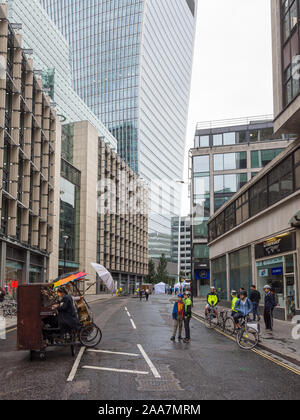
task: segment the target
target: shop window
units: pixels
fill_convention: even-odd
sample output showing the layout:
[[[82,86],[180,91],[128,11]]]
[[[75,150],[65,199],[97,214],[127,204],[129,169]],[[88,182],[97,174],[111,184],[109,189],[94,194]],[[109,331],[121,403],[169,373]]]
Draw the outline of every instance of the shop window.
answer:
[[[236,252],[230,254],[230,289],[239,290],[242,286],[249,294],[250,290],[250,287],[252,283],[252,267],[251,248],[247,247]]]
[[[212,270],[212,281],[214,286],[215,286],[220,298],[223,299],[227,299],[227,285],[226,260],[226,256],[224,256],[219,258],[212,261],[212,266],[211,264]]]

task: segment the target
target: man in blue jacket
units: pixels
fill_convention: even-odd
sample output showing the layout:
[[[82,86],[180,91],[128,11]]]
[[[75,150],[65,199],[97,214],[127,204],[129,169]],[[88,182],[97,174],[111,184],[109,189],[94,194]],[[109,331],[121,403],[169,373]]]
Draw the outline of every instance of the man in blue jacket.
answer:
[[[247,296],[247,292],[245,291],[241,291],[240,294],[240,298],[236,301],[235,306],[235,310],[238,312],[233,316],[236,326],[236,328],[240,328],[239,321],[240,318],[247,316],[253,311],[253,305],[251,301]]]
[[[272,292],[271,291],[271,286],[267,285],[264,286],[265,295],[264,316],[265,325],[266,327],[266,331],[272,331],[273,325],[273,311],[276,306],[275,298]]]
[[[174,322],[173,334],[171,338],[172,341],[175,341],[177,330],[178,326],[179,330],[178,341],[182,340],[181,334],[182,332],[184,313],[184,305],[183,296],[182,294],[178,294],[178,301],[176,301],[173,308],[172,315]]]

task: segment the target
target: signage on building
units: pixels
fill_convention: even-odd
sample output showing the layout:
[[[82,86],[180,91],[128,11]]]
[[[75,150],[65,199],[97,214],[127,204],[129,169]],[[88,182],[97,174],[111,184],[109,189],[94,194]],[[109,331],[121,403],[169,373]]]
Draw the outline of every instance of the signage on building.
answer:
[[[276,268],[272,268],[272,274],[273,276],[282,275],[283,273],[283,269],[282,267],[278,267]]]
[[[268,277],[269,270],[267,269],[260,269],[258,272],[259,277]]]
[[[195,270],[195,279],[198,280],[209,280],[210,278],[210,271],[206,269],[202,269],[198,270]]]
[[[270,238],[263,242],[256,245],[255,248],[255,255],[256,259],[279,254],[286,252],[296,250],[296,239],[295,232],[289,233]]]

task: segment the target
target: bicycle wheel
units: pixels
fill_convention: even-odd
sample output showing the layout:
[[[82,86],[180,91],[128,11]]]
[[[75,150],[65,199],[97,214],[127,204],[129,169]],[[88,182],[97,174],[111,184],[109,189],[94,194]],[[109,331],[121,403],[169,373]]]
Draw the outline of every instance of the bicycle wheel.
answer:
[[[251,328],[246,328],[248,329],[243,328],[243,329],[239,331],[236,337],[237,344],[238,344],[240,348],[247,350],[251,350],[252,349],[257,345],[258,341],[258,332],[255,330]]]
[[[229,317],[225,319],[224,326],[224,331],[228,334],[232,336],[233,334],[234,336],[235,328],[234,322],[232,318],[233,317]]]
[[[79,340],[82,345],[86,347],[91,348],[97,346],[100,342],[102,338],[102,333],[99,327],[98,327],[94,324],[90,324],[81,328],[79,334]]]

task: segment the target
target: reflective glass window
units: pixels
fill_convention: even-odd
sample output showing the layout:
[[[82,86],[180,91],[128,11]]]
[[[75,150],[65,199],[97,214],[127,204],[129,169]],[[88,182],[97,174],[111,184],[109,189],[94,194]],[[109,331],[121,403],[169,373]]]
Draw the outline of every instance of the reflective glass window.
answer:
[[[203,156],[196,156],[193,158],[194,166],[194,173],[201,172],[209,172],[210,168],[209,161],[209,156],[207,155]]]
[[[231,145],[236,143],[236,136],[235,132],[230,132],[232,133],[224,133],[223,136],[223,141],[224,145]]]
[[[223,142],[223,138],[222,134],[216,134],[218,135],[213,135],[213,146],[222,146]]]

